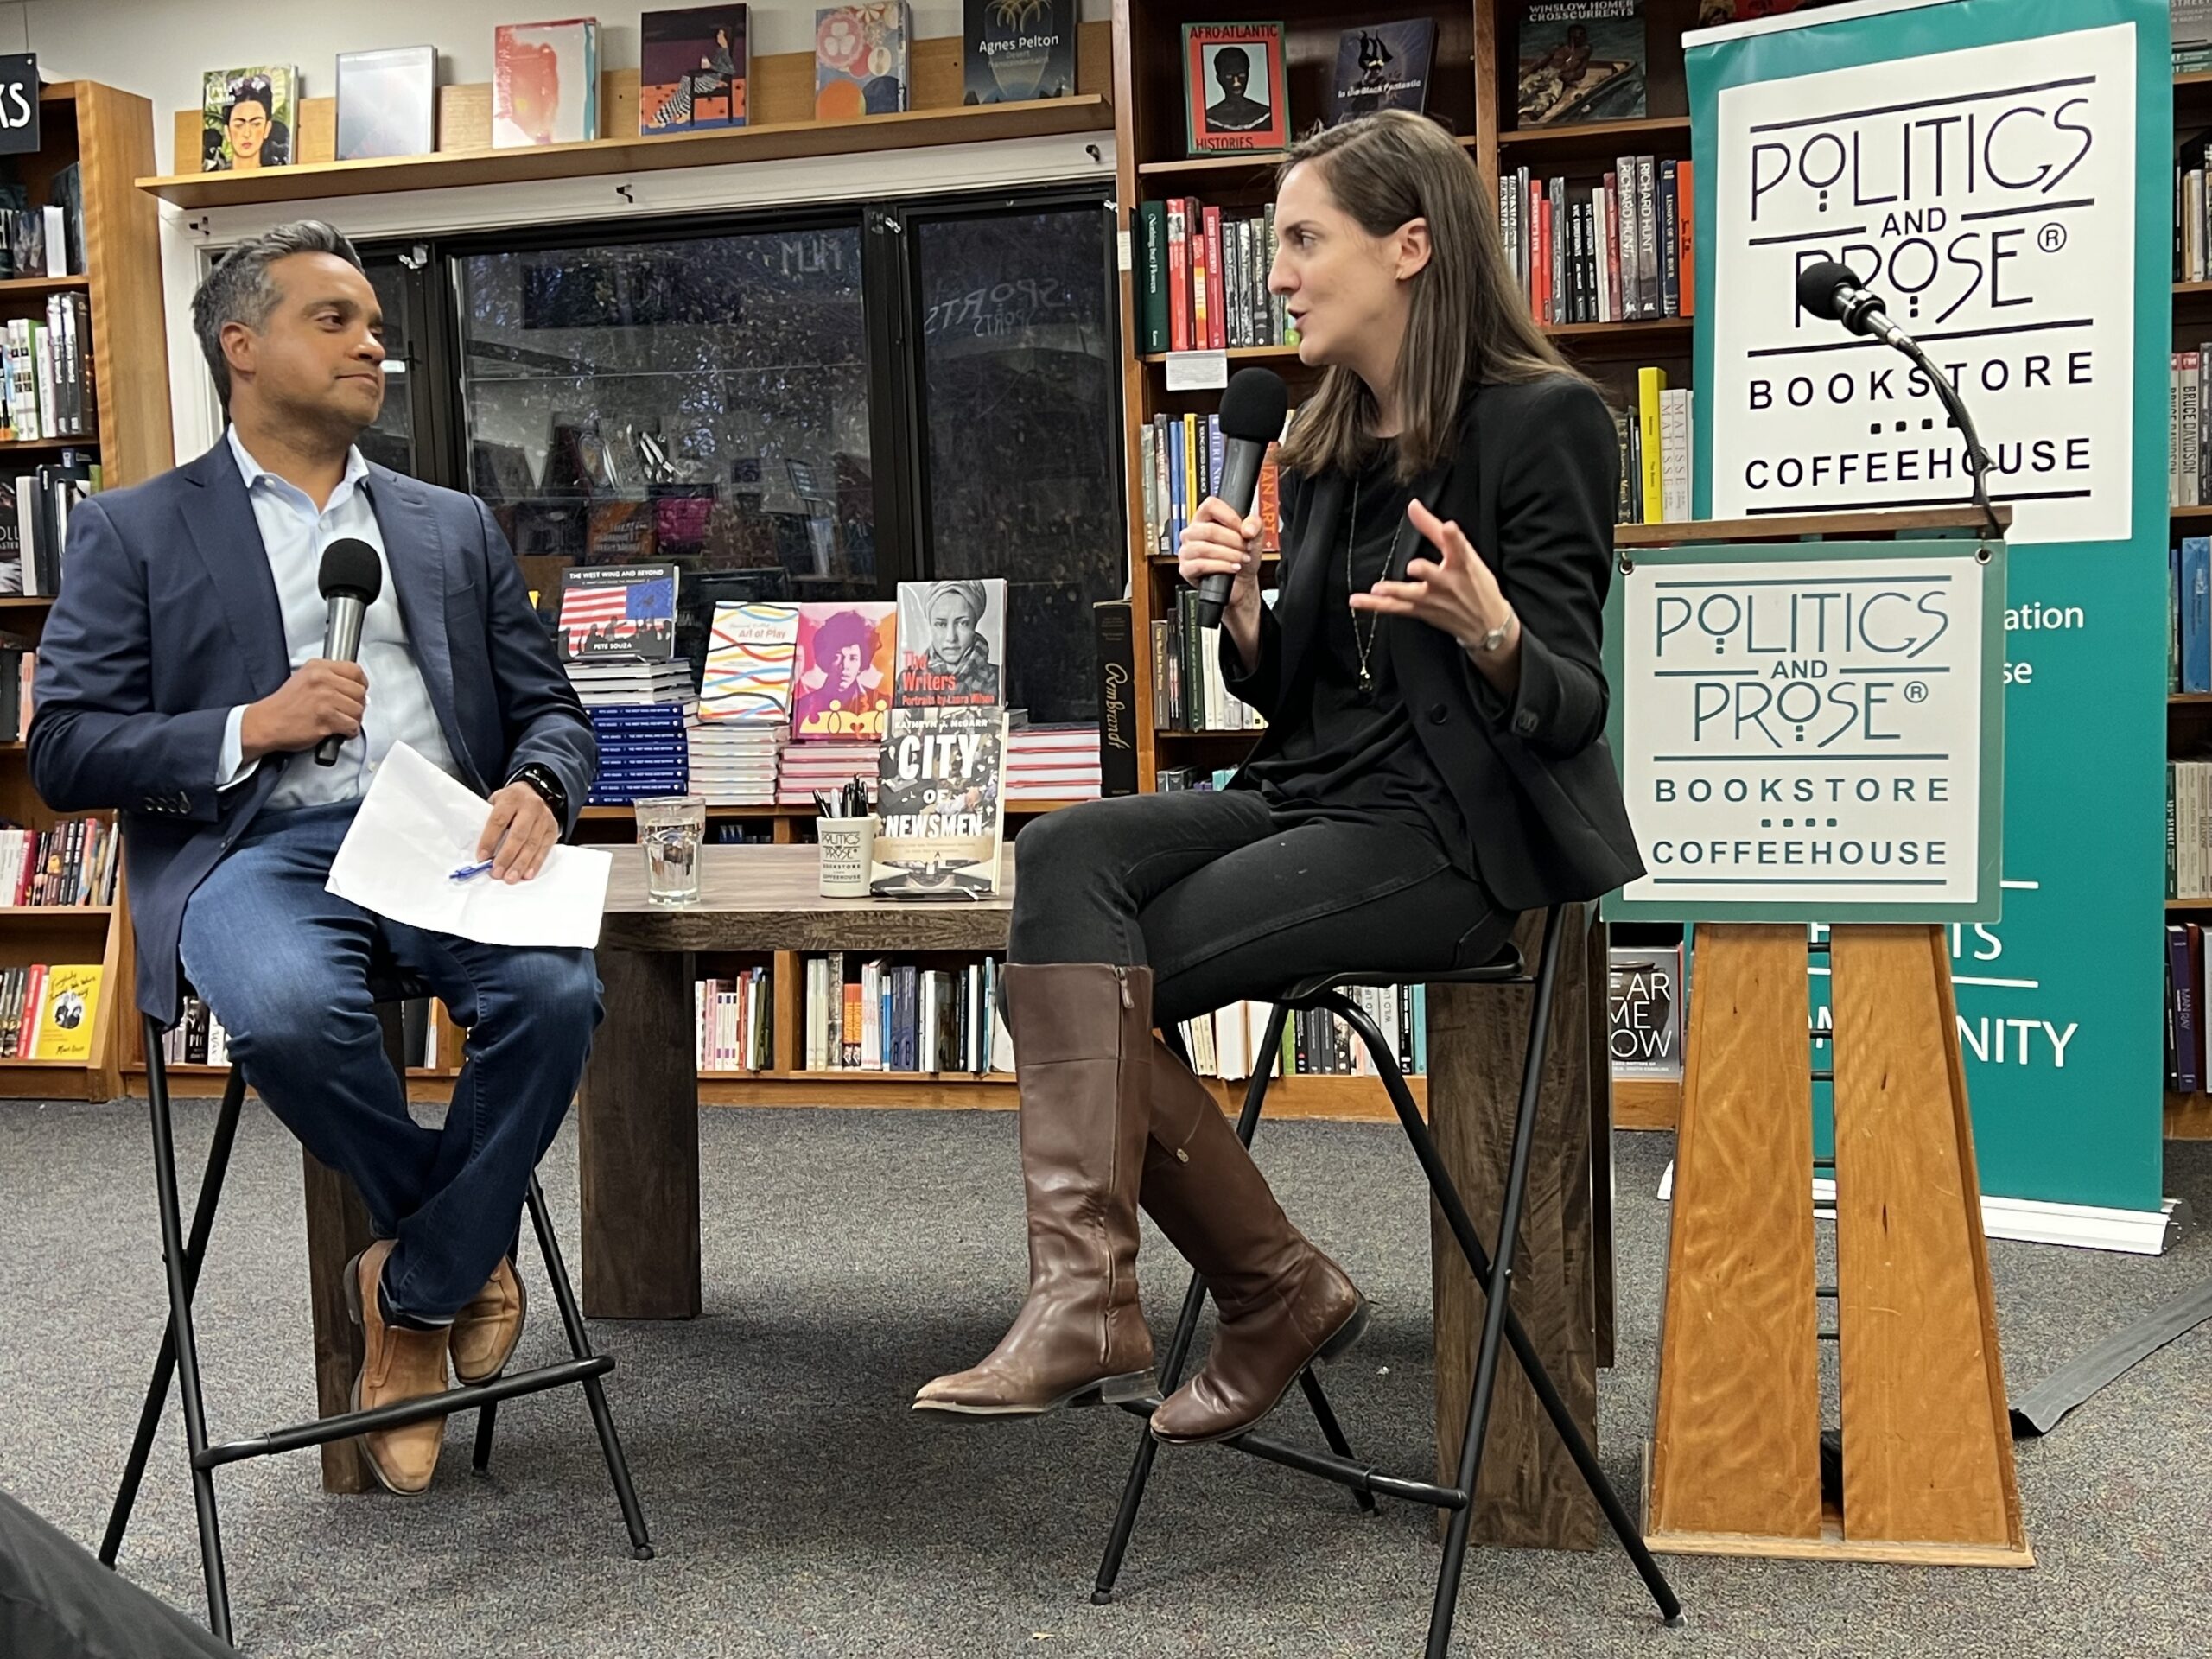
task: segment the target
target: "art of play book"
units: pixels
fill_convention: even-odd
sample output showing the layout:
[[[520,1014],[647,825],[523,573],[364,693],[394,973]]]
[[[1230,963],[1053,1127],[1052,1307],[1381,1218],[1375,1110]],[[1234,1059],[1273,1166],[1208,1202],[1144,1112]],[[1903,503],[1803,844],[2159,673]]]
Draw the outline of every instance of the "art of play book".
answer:
[[[599,26],[594,19],[501,25],[495,29],[493,135],[494,148],[513,148],[586,141],[598,137]]]
[[[272,65],[209,71],[203,77],[201,171],[251,170],[292,162],[299,79],[297,67]]]
[[[1002,836],[1001,805],[1007,716],[1002,708],[893,709],[879,763],[878,830],[874,841],[869,891],[876,896],[930,899],[970,900],[991,896],[996,891]]]
[[[674,565],[572,568],[563,572],[557,632],[562,659],[571,662],[609,658],[666,663],[673,658],[677,575]]]
[[[896,707],[994,706],[1003,702],[1006,582],[1001,578],[901,582],[899,588],[898,671],[893,701]]]
[[[965,0],[963,34],[964,105],[976,105],[1071,96],[1076,89],[1077,0]]]
[[[897,639],[897,606],[882,601],[816,601],[800,605],[791,712],[794,739],[874,742],[881,739],[892,697]]]
[[[742,127],[747,122],[747,83],[749,72],[747,5],[720,4],[643,12],[640,21],[641,50],[639,118],[640,137]]]
[[[703,720],[782,725],[791,721],[799,627],[799,606],[786,603],[723,601],[715,606],[701,687],[700,712]]]
[[[1531,0],[1519,32],[1517,121],[1519,128],[1643,118],[1646,112],[1645,75],[1647,52],[1643,0]]]

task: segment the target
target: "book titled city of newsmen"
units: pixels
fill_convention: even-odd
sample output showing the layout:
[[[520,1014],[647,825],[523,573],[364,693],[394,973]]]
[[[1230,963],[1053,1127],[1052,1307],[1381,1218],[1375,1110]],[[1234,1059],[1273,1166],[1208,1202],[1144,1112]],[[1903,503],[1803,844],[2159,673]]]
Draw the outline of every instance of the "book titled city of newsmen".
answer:
[[[878,831],[874,841],[870,892],[879,897],[968,901],[990,897],[996,892],[1002,842],[1001,798],[1007,720],[1004,707],[893,707],[879,763]]]

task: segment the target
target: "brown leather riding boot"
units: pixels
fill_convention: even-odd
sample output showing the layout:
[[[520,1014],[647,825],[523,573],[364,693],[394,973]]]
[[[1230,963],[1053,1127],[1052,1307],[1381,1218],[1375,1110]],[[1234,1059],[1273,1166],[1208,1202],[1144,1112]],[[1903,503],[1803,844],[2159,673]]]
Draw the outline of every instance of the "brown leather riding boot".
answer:
[[[1202,1367],[1154,1412],[1151,1431],[1161,1440],[1179,1444],[1227,1440],[1250,1429],[1274,1409],[1310,1362],[1333,1357],[1351,1345],[1367,1323],[1368,1304],[1344,1271],[1293,1226],[1206,1087],[1162,1045],[1153,1054],[1153,1127],[1141,1192],[1143,1207],[1209,1285],[1220,1314],[1214,1344]]]
[[[393,1249],[391,1240],[378,1241],[348,1264],[346,1288],[350,1312],[364,1334],[364,1362],[353,1388],[353,1408],[369,1409],[446,1391],[448,1330],[421,1331],[386,1323],[378,1296],[383,1265]],[[387,1490],[399,1495],[420,1495],[430,1485],[442,1446],[445,1419],[440,1416],[404,1427],[366,1433],[360,1437],[371,1471]]]
[[[1136,1204],[1147,1134],[1147,1074],[1151,1057],[1149,969],[1086,964],[1011,964],[1004,970],[1007,1015],[1015,1049],[1030,1262],[1030,1292],[1012,1326],[988,1357],[968,1370],[938,1377],[918,1392],[914,1408],[979,1415],[1033,1415],[1066,1404],[1118,1403],[1154,1391],[1152,1342],[1138,1304],[1135,1268],[1139,1236]]]

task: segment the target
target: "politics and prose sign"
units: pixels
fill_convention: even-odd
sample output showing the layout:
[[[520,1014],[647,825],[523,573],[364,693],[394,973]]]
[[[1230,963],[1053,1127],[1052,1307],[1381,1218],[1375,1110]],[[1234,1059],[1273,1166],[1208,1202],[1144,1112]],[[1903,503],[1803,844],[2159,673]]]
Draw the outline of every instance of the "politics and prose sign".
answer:
[[[1729,254],[1713,271],[1711,393],[1711,517],[1961,503],[1970,495],[1963,448],[1923,372],[1887,347],[1799,308],[1796,278],[1808,264],[1840,259],[1887,301],[1890,317],[1923,344],[1968,402],[1995,462],[1992,493],[2020,505],[2012,542],[2124,540],[2130,533],[2129,481],[2134,463],[2133,293],[2136,30],[2111,25],[1726,87],[1714,106],[1719,152],[1737,163],[1719,169],[1714,236]]]
[[[1647,872],[1607,906],[1620,919],[1923,922],[1997,919],[2001,783],[2003,550],[1967,541],[1912,542],[1691,547],[1639,554],[1612,587],[1607,629],[1612,683],[1633,693],[1615,697],[1611,734]]]

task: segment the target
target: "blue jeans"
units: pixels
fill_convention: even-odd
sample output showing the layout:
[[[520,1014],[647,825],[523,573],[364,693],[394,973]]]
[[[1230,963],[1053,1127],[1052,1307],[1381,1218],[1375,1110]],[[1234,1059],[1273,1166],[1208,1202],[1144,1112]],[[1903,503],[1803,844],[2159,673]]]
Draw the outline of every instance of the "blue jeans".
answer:
[[[573,1099],[601,1007],[592,953],[586,950],[492,946],[394,923],[325,891],[329,868],[355,811],[352,803],[263,813],[193,894],[183,915],[180,950],[186,976],[227,1032],[232,1055],[256,1090],[316,1159],[354,1180],[378,1236],[396,1240],[382,1282],[387,1309],[410,1322],[444,1324],[479,1292],[515,1243],[528,1181]],[[467,1033],[464,1061],[442,1129],[424,1128],[409,1116],[404,1084],[389,1065],[368,982],[372,949],[379,947],[404,972],[425,982]]]

